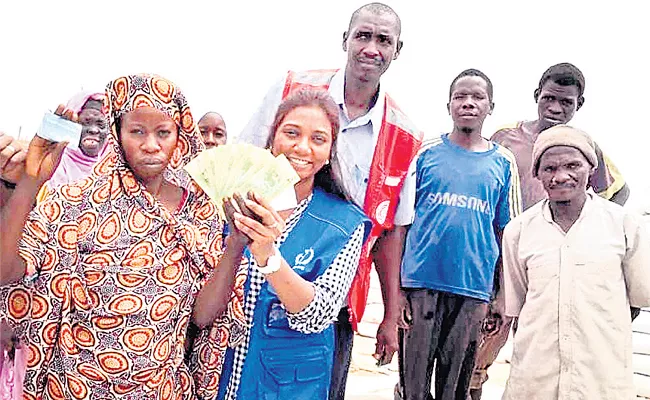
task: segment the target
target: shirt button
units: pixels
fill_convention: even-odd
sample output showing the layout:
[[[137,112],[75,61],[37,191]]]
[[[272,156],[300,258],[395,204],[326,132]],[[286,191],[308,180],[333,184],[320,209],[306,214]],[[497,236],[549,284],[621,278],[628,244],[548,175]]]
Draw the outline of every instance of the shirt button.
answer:
[[[368,183],[368,178],[365,178],[364,181],[364,183]]]

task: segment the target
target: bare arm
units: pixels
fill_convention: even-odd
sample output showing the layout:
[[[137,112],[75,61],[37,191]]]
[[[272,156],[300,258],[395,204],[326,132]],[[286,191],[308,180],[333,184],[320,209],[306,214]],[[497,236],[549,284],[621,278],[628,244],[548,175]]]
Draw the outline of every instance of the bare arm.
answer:
[[[376,347],[373,355],[378,361],[378,365],[384,365],[390,363],[394,354],[398,349],[398,328],[408,329],[407,319],[411,319],[406,315],[409,309],[401,290],[400,271],[404,244],[407,231],[406,226],[396,226],[392,229],[385,232],[378,240],[373,249],[373,256],[381,287],[384,306],[384,317],[378,328],[376,336]]]
[[[304,279],[293,270],[283,258],[281,267],[279,270],[266,276],[266,279],[276,292],[285,309],[290,313],[298,313],[302,311],[311,303],[315,296],[315,288],[313,283]]]
[[[249,198],[245,200],[236,197],[242,213],[234,213],[236,229],[250,239],[248,246],[258,265],[266,266],[269,258],[276,252],[274,242],[283,230],[285,224],[283,219],[270,205],[267,201],[249,192]],[[315,288],[313,283],[305,280],[292,269],[283,258],[280,269],[266,276],[267,281],[271,284],[288,313],[298,313],[303,310],[311,303],[315,296]]]
[[[492,301],[497,304],[499,300],[503,298],[503,287],[504,283],[503,274],[503,261],[500,253],[495,266],[494,276],[493,293],[493,297]],[[496,227],[494,228],[497,244],[501,254],[503,235],[503,230]]]
[[[373,249],[373,258],[380,282],[384,307],[384,319],[389,319],[397,321],[401,318],[401,291],[400,276],[403,248],[407,230],[405,226],[396,226],[392,229],[385,232],[377,241]]]
[[[493,288],[491,301],[489,304],[489,310],[484,322],[484,329],[486,336],[492,336],[498,333],[502,327],[505,314],[505,299],[503,287],[504,283],[503,274],[503,262],[500,254],[495,264],[495,268],[493,282]],[[497,243],[500,250],[502,246],[502,242],[503,230],[496,227],[494,229]]]
[[[319,277],[312,282],[306,280],[299,275],[283,261],[282,266],[280,270],[267,276],[267,281],[275,290],[288,313],[289,326],[293,329],[303,333],[315,333],[323,331],[334,321],[346,299],[346,297],[357,269],[363,245],[365,225],[359,225],[332,262]]]
[[[2,226],[2,234],[0,238],[0,272],[0,287],[19,280],[25,275],[26,265],[24,261],[20,256],[18,251],[23,229],[36,198],[42,184],[32,178],[24,177],[17,185],[13,194],[0,212],[0,226]]]
[[[50,179],[60,162],[64,150],[68,143],[64,142],[57,143],[35,136],[30,142],[26,153],[22,152],[22,147],[19,143],[8,140],[8,136],[0,133],[0,176],[4,179],[16,179],[17,185],[13,194],[7,201],[0,212],[0,225],[2,229],[0,241],[0,286],[19,280],[24,276],[26,269],[26,264],[18,254],[19,244],[22,237],[22,232],[30,212],[34,205],[41,187]],[[8,154],[11,147],[15,150],[17,145],[21,148],[20,154]],[[63,114],[65,108],[61,104],[54,113],[60,116]],[[76,116],[72,114],[63,118],[76,121]]]
[[[17,190],[15,186],[23,177],[25,167],[26,147],[10,136],[0,132],[0,177],[3,181],[0,185],[0,225],[2,229],[0,241],[0,286],[20,279],[25,272],[25,264],[17,253],[17,244],[20,239],[23,227],[31,207],[25,211],[21,207],[28,202],[17,200],[28,194],[26,191],[27,187],[23,185]],[[17,194],[18,198],[13,194]],[[9,201],[13,198],[13,202]]]
[[[212,275],[202,288],[196,300],[193,317],[195,324],[202,329],[211,323],[225,311],[234,289],[234,285],[235,277],[241,262],[244,245],[235,241],[232,237],[228,237],[226,241],[226,249],[214,270]]]
[[[290,329],[306,334],[322,332],[334,322],[339,314],[342,306],[346,303],[347,296],[358,267],[364,238],[365,225],[360,224],[356,229],[346,243],[323,273],[312,282],[315,290],[314,298],[305,309],[298,313],[286,313]]]

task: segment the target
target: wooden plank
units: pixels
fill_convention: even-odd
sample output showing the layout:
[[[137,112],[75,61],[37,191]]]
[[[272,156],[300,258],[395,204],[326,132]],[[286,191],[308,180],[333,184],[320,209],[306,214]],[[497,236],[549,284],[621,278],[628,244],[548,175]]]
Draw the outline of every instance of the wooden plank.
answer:
[[[636,354],[650,355],[650,334],[639,333],[634,331],[632,337],[633,341],[632,343],[633,353]]]
[[[650,399],[650,309],[642,309],[640,314],[635,320],[632,325],[633,333],[633,360],[634,380],[637,396],[644,399]]]
[[[643,398],[650,398],[650,377],[636,374],[634,374],[634,383],[636,387],[636,393],[638,397]]]
[[[650,355],[633,354],[632,360],[633,370],[636,374],[645,375],[650,377]]]
[[[650,335],[650,310],[646,309],[642,309],[640,314],[635,320],[632,325],[633,332],[644,333]]]

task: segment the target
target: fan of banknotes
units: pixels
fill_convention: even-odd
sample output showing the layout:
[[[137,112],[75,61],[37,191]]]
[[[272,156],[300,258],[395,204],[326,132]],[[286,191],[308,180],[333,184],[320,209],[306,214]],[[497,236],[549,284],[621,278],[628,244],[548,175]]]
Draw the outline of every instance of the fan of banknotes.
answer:
[[[293,193],[293,185],[299,181],[299,177],[284,155],[274,156],[267,150],[247,144],[233,144],[219,146],[204,151],[185,166],[186,170],[202,189],[221,207],[221,199],[232,196],[235,191],[245,196],[249,191],[253,191],[264,198],[272,202],[281,195],[289,191]]]

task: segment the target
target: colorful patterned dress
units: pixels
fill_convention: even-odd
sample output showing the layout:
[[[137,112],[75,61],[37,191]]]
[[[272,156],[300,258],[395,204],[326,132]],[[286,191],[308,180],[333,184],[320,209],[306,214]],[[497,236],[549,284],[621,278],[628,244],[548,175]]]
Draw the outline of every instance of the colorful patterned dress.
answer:
[[[213,202],[183,174],[181,168],[203,148],[199,133],[182,93],[170,82],[160,77],[134,74],[109,83],[107,94],[114,149],[97,166],[89,178],[57,189],[30,214],[20,246],[20,254],[34,275],[0,290],[0,312],[15,327],[27,349],[27,368],[24,391],[25,399],[195,399],[193,381],[184,362],[184,341],[196,297],[222,253],[222,223]],[[185,190],[184,200],[176,213],[168,212],[136,179],[126,163],[117,142],[116,122],[127,112],[142,106],[155,107],[172,117],[179,125],[179,143],[166,176]],[[229,332],[242,332],[241,290],[235,290],[226,311],[216,322],[224,327],[221,345],[224,351],[231,337]],[[245,271],[239,271],[237,283],[245,280]]]

